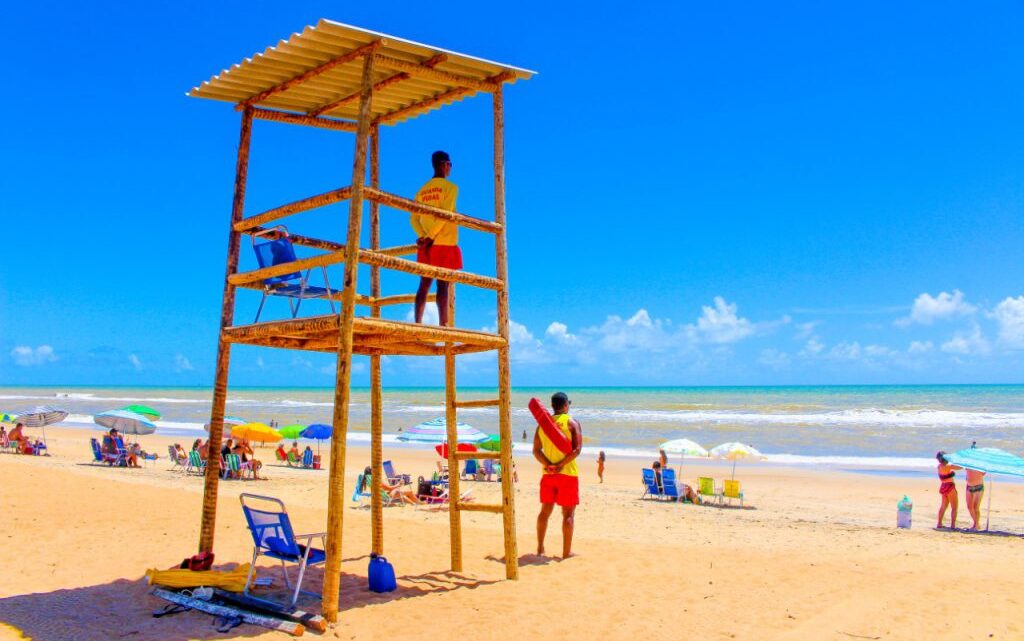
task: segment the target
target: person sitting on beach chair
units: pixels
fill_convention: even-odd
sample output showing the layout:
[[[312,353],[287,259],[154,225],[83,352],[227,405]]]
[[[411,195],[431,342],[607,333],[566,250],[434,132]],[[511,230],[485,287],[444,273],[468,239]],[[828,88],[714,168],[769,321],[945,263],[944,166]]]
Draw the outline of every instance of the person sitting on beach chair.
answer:
[[[381,491],[389,497],[394,503],[399,501],[411,504],[417,504],[421,503],[415,492],[406,488],[400,481],[392,482],[388,479],[382,477],[380,485]],[[368,466],[364,469],[362,477],[362,483],[358,488],[358,493],[362,494],[367,492],[371,486],[372,478],[372,467]]]

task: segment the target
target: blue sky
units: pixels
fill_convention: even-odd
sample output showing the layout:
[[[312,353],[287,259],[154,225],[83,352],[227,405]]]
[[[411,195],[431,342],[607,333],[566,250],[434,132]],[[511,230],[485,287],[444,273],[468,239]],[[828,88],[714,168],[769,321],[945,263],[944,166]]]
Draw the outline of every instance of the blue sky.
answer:
[[[389,5],[387,10],[350,3],[178,3],[125,8],[115,3],[6,4],[0,13],[7,28],[7,99],[3,101],[0,185],[8,248],[0,267],[0,384],[124,384],[207,385],[212,383],[238,120],[230,105],[184,97],[189,87],[323,17],[537,70],[541,75],[507,90],[507,162],[515,384],[600,385],[1022,382],[1024,359],[1024,181],[1021,7],[995,2],[969,11],[960,3],[860,3],[843,7],[806,3],[665,3],[632,13],[619,4],[518,3],[514,8],[459,2]],[[385,131],[382,141],[383,186],[410,196],[429,175],[427,157],[437,147],[452,152],[462,212],[490,217],[490,100],[481,97]],[[351,175],[351,136],[260,122],[255,127],[247,213],[347,184]],[[236,347],[232,384],[331,385],[331,356]],[[384,379],[391,385],[439,385],[438,359],[387,359]],[[460,287],[459,325],[494,326],[494,296]],[[347,208],[331,207],[295,219],[292,230],[341,239]],[[464,230],[462,242],[470,271],[493,273],[486,237]],[[461,382],[487,385],[495,380],[492,360],[479,356],[462,362]],[[406,216],[391,211],[385,218],[385,244],[408,242]],[[385,293],[413,292],[415,278],[399,275],[385,280]],[[250,319],[259,299],[248,293],[239,300],[237,319]],[[285,302],[271,301],[268,316],[284,316]],[[366,384],[365,364],[357,364],[356,382]]]

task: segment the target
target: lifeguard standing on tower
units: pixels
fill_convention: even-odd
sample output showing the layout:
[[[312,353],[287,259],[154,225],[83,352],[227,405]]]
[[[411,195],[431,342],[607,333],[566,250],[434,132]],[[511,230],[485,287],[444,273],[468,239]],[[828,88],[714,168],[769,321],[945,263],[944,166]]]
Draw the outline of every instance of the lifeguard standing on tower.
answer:
[[[417,236],[417,262],[447,269],[461,269],[463,265],[461,251],[458,245],[458,225],[431,216],[412,213],[409,219]],[[448,211],[455,211],[458,192],[458,187],[448,179],[453,166],[447,151],[435,151],[431,158],[434,175],[419,191],[414,199],[418,202]],[[450,283],[439,279],[437,283],[437,299],[439,325],[449,326],[449,307]],[[433,279],[422,275],[415,299],[415,322],[421,323],[431,284]]]

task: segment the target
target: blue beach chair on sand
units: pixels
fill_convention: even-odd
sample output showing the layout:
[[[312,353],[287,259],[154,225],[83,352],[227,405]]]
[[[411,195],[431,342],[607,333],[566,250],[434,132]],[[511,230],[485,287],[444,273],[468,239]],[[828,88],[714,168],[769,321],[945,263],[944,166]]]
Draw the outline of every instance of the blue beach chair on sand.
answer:
[[[292,588],[287,569],[288,564],[299,565],[295,588],[287,607],[294,607],[300,593],[320,597],[318,593],[301,590],[302,582],[307,568],[324,563],[325,559],[325,533],[295,535],[283,502],[276,498],[245,493],[239,497],[247,524],[254,542],[254,549],[250,569],[244,589],[245,596],[273,605],[279,605],[271,601],[254,597],[248,592],[254,575],[257,560],[261,555],[280,560],[286,586]],[[313,538],[320,538],[321,548],[312,548]]]
[[[308,269],[303,273],[299,271],[272,277],[264,280],[263,295],[254,322],[258,322],[268,295],[287,297],[293,318],[297,317],[302,300],[313,298],[327,298],[331,306],[332,313],[336,313],[334,301],[328,280],[326,266],[321,266],[325,287],[317,287],[309,285],[309,275],[313,269]],[[253,235],[252,243],[260,269],[296,261],[296,257],[293,245],[284,226],[279,226]],[[271,236],[263,238],[257,243],[259,236]]]
[[[669,467],[662,470],[662,484],[663,496],[668,499],[679,502],[680,498],[675,476],[675,471]]]
[[[301,463],[303,468],[311,469],[313,467],[314,455],[311,449],[306,449],[303,453],[302,459]]]
[[[642,468],[642,482],[644,486],[644,491],[641,497],[641,499],[647,498],[649,496],[653,498],[660,498],[661,494],[661,490],[658,488],[654,472],[654,470],[650,468]]]
[[[90,438],[94,457],[94,463],[97,463],[110,465],[113,461],[117,459],[117,456],[112,454],[107,454],[103,452],[99,443],[96,438]]]
[[[392,484],[401,482],[402,485],[411,485],[411,476],[407,474],[396,474],[392,461],[382,461],[382,466],[384,477]]]

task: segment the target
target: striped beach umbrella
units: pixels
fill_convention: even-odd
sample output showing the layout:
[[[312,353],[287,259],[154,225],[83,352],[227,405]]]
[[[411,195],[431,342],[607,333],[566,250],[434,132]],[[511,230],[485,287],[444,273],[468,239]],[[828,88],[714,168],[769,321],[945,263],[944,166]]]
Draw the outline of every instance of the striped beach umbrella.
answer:
[[[447,424],[445,418],[437,418],[410,427],[397,437],[399,441],[420,443],[435,444],[447,442]],[[477,443],[489,439],[488,435],[467,424],[459,422],[457,426],[457,443]]]
[[[92,418],[96,424],[108,429],[115,429],[123,434],[146,435],[154,433],[157,427],[146,416],[125,410],[111,410],[96,415]]]
[[[45,426],[61,422],[68,416],[68,412],[48,406],[37,406],[18,415],[14,420],[14,422],[23,424],[27,427],[40,427],[42,430],[42,439],[44,444],[46,443],[45,430]]]

